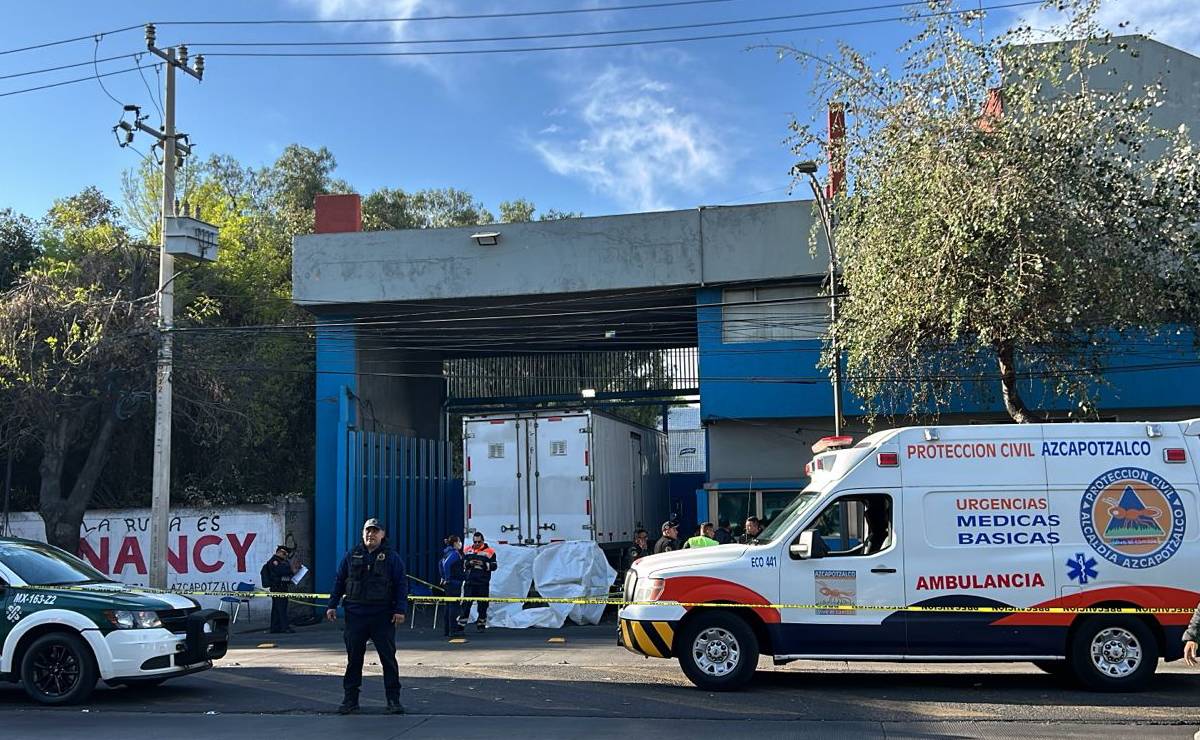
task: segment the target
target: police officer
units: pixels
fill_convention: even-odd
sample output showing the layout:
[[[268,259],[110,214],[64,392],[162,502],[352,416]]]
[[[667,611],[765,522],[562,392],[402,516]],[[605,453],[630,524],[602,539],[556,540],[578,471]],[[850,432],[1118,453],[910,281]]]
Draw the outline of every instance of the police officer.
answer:
[[[444,538],[445,546],[439,565],[442,586],[445,596],[463,598],[466,575],[464,568],[463,544],[460,537],[454,533]],[[459,610],[459,602],[451,601],[445,603],[444,634],[448,636],[463,632],[463,626],[458,622]]]
[[[298,570],[298,564],[290,560],[290,551],[285,545],[279,545],[271,559],[261,568],[260,575],[263,587],[272,592],[285,593],[289,590],[291,579]],[[270,633],[292,633],[296,631],[288,625],[288,602],[286,598],[272,598],[272,606],[270,628]]]
[[[661,525],[661,531],[662,535],[655,545],[653,550],[654,554],[669,552],[679,549],[678,536],[678,525],[672,520],[668,520]]]
[[[463,550],[463,562],[466,578],[464,593],[465,600],[462,604],[462,609],[458,622],[464,628],[469,618],[472,599],[487,599],[490,595],[490,576],[497,568],[496,552],[486,542],[483,533],[476,531],[473,535],[472,544]],[[484,632],[486,625],[486,618],[489,601],[478,601],[477,631]]]
[[[358,711],[363,662],[368,639],[374,643],[383,672],[387,711],[393,714],[405,713],[399,697],[401,687],[396,657],[395,626],[405,623],[407,606],[407,580],[404,562],[386,541],[386,533],[377,519],[371,517],[363,525],[362,542],[344,557],[338,568],[326,616],[329,621],[336,620],[338,604],[344,600],[346,619],[344,637],[347,654],[347,665],[343,680],[344,700],[337,710],[341,715]]]
[[[1183,636],[1185,644],[1184,655],[1185,662],[1189,665],[1195,666],[1198,662],[1198,651],[1200,640],[1200,605],[1198,605]]]
[[[641,558],[654,554],[648,542],[648,533],[643,529],[638,528],[635,533],[635,537],[632,545],[626,550],[623,565],[625,571],[629,570],[634,562]]]
[[[736,540],[741,544],[750,544],[762,533],[763,529],[761,521],[755,516],[750,516],[746,518],[744,525],[744,533]]]

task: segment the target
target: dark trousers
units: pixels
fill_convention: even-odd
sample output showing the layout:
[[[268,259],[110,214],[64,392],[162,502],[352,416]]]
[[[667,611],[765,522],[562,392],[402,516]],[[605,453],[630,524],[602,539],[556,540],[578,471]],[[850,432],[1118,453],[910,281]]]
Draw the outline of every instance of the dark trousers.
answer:
[[[362,670],[367,641],[374,643],[384,675],[385,698],[389,701],[398,701],[401,687],[396,656],[395,628],[390,611],[366,616],[346,614],[344,637],[347,656],[347,665],[342,686],[347,698],[357,699],[362,682]]]
[[[289,626],[288,621],[288,602],[286,598],[278,598],[272,597],[272,604],[270,626],[270,633],[283,632],[287,630]]]
[[[457,622],[461,612],[461,602],[449,602],[444,602],[444,635],[450,635],[452,631],[458,627]],[[447,582],[445,585],[445,597],[462,597],[464,593],[464,582]]]
[[[490,590],[490,584],[486,582],[482,583],[476,583],[466,582],[464,589],[464,596],[467,600],[462,603],[462,609],[460,621],[465,623],[469,619],[470,609],[472,603],[471,599],[476,598],[488,598]],[[489,602],[481,600],[478,604],[478,623],[485,623]]]

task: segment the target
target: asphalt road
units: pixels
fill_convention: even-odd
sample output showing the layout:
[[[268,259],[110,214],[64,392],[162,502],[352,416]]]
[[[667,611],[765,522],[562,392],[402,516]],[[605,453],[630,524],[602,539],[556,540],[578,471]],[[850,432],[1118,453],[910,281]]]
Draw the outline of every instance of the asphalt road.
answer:
[[[1123,736],[1191,738],[1200,726],[1200,671],[1164,664],[1151,690],[1137,694],[1099,694],[1083,691],[1025,664],[911,664],[803,662],[777,668],[764,661],[750,688],[738,693],[709,693],[690,686],[673,661],[643,659],[616,647],[612,626],[468,634],[466,642],[448,643],[437,631],[401,629],[399,654],[408,717],[384,716],[382,684],[377,663],[369,658],[361,716],[339,717],[332,713],[341,699],[340,675],[344,665],[340,631],[332,624],[284,635],[240,634],[228,656],[213,670],[172,681],[153,689],[99,688],[85,707],[47,709],[29,702],[17,685],[0,684],[0,733],[5,737],[129,737],[132,730],[170,737],[246,737],[285,732],[290,740],[366,733],[372,738],[473,734],[504,734],[626,738],[644,734],[695,738],[697,732],[752,732],[758,736],[949,737],[1072,737]]]

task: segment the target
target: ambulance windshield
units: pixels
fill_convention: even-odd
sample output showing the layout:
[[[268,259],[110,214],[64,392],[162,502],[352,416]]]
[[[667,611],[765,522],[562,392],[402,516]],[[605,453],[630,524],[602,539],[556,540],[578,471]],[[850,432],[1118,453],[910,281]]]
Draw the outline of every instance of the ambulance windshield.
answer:
[[[820,491],[803,491],[794,500],[778,513],[774,519],[769,523],[761,534],[751,544],[768,544],[781,533],[786,531],[800,518],[805,515],[808,510],[820,495]]]

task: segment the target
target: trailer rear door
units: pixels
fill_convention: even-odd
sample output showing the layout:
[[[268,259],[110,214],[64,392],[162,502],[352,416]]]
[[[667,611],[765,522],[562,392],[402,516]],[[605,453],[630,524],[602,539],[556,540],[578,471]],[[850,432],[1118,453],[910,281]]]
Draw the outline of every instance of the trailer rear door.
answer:
[[[590,469],[592,461],[589,446],[591,435],[587,433],[590,419],[587,415],[542,416],[537,422],[531,440],[535,453],[533,457],[536,466],[534,478],[535,500],[534,519],[537,523],[536,542],[542,544],[556,541],[592,539],[592,509]]]
[[[490,542],[501,544],[522,542],[524,534],[528,529],[528,495],[525,472],[526,444],[526,422],[519,419],[484,419],[466,420],[466,478],[467,532],[483,531]]]

